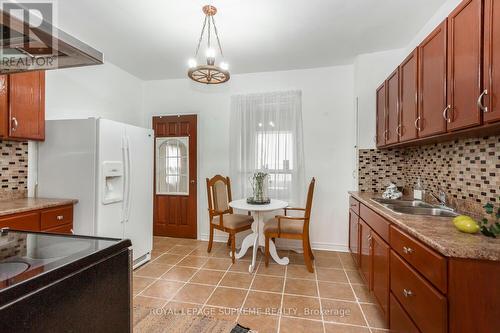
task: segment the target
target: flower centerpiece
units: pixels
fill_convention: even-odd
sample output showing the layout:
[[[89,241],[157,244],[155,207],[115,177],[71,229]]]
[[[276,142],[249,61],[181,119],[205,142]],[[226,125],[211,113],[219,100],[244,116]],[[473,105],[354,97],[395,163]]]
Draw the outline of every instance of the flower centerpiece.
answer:
[[[250,183],[252,187],[253,192],[253,196],[247,199],[247,202],[251,204],[267,204],[271,202],[268,196],[268,183],[267,181],[268,177],[268,173],[262,172],[256,172],[250,179]]]

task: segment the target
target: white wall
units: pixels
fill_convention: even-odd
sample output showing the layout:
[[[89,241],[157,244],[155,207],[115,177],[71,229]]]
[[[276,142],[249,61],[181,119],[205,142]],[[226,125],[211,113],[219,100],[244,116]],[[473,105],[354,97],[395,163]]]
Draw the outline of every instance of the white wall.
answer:
[[[358,99],[358,146],[362,149],[370,149],[375,148],[375,144],[374,139],[376,131],[376,89],[419,44],[422,40],[440,24],[462,0],[449,0],[445,2],[409,43],[405,48],[360,55],[356,57],[355,64],[355,95]]]
[[[134,76],[110,63],[106,63],[102,65],[49,71],[46,72],[46,119],[88,118],[93,116],[105,118],[141,126],[143,118],[142,109],[142,81]]]
[[[354,168],[354,80],[353,66],[334,67],[303,70],[234,75],[227,84],[220,86],[203,86],[186,79],[154,81],[144,82],[144,102],[145,122],[151,123],[152,115],[183,114],[198,114],[198,237],[204,239],[208,238],[208,221],[206,191],[204,179],[219,173],[229,174],[229,142],[230,95],[237,94],[301,89],[303,94],[303,118],[306,179],[316,177],[317,181],[311,226],[311,240],[315,248],[346,250],[348,229],[347,192],[352,186],[352,176]]]

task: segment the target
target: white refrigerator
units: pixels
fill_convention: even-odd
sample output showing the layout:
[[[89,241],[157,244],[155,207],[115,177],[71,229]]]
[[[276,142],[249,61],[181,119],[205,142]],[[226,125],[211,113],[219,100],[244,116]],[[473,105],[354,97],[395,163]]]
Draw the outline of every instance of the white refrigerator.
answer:
[[[153,163],[154,135],[152,130],[100,118],[88,118],[90,119],[46,120],[46,141],[39,143],[36,195],[40,197],[74,198],[79,200],[74,211],[74,234],[121,238],[127,238],[132,241],[134,268],[150,260],[152,247],[153,229]]]

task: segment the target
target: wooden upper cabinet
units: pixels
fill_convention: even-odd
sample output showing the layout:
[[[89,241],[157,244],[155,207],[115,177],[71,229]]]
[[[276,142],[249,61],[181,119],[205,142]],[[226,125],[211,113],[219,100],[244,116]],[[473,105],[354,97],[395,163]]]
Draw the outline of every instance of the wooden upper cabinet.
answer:
[[[483,116],[484,121],[489,123],[493,122],[500,121],[500,1],[490,0],[485,0],[484,17],[484,51],[483,74],[484,88],[487,94],[483,95],[480,101],[483,105]]]
[[[448,16],[448,86],[447,97],[449,108],[444,115],[447,119],[447,127],[448,131],[463,129],[481,124],[481,114],[477,102],[478,98],[481,93],[481,54],[482,40],[481,36],[482,26],[482,0],[465,0]]]
[[[8,75],[0,75],[0,138],[7,138],[9,133],[8,128],[9,106],[8,93],[9,89],[8,88]]]
[[[36,71],[9,75],[9,136],[12,138],[21,139],[44,140],[45,110],[45,73],[42,71]]]
[[[386,112],[386,87],[385,82],[376,90],[376,143],[377,147],[383,147],[386,143],[386,119],[387,121]]]
[[[387,105],[386,114],[387,119],[386,138],[386,144],[391,144],[398,143],[399,141],[400,128],[399,119],[399,69],[396,69],[389,77],[386,82]]]
[[[412,140],[418,138],[418,125],[419,127],[418,111],[418,49],[415,49],[403,62],[400,66],[399,70],[400,92],[400,142]]]
[[[443,117],[447,107],[446,93],[447,77],[447,23],[445,19],[418,47],[419,71],[419,111],[420,119],[419,123],[420,129],[419,136],[423,137],[446,133],[446,122]]]

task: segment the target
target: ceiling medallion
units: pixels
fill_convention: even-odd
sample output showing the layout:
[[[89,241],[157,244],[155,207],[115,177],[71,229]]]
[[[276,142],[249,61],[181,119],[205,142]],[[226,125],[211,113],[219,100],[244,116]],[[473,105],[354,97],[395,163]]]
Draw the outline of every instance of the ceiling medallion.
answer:
[[[218,84],[226,82],[230,79],[230,76],[227,63],[221,62],[216,66],[216,51],[211,47],[212,29],[216,38],[218,49],[222,58],[224,57],[214,17],[217,12],[216,6],[207,5],[202,8],[205,17],[203,25],[194,58],[189,60],[189,67],[188,76],[193,80],[200,83],[209,84]],[[198,65],[196,59],[197,59],[200,48],[206,30],[207,32],[207,48],[205,52],[206,60],[206,64]]]

